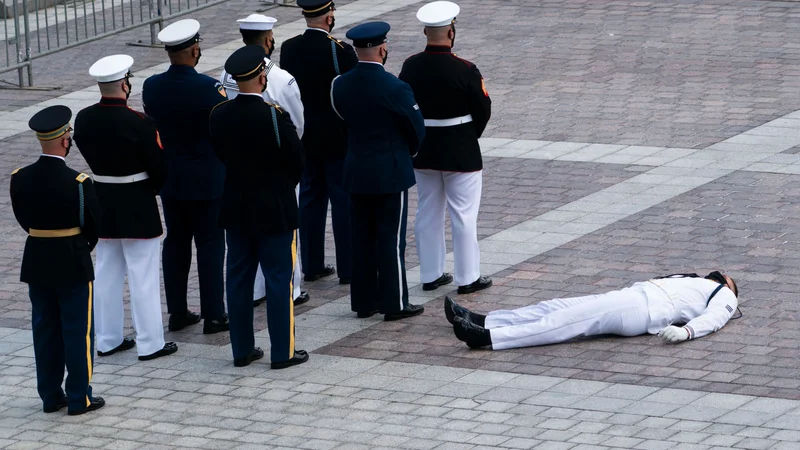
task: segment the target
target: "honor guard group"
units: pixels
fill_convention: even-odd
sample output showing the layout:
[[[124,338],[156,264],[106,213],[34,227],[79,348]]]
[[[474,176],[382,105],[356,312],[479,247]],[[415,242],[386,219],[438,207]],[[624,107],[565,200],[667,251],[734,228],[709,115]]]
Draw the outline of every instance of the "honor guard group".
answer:
[[[423,290],[430,291],[454,282],[460,295],[490,288],[493,280],[481,275],[477,227],[483,171],[479,142],[491,115],[491,100],[477,65],[453,54],[459,5],[444,0],[426,4],[416,13],[428,42],[423,52],[407,58],[398,77],[386,71],[388,22],[358,24],[345,34],[353,46],[334,37],[335,4],[325,0],[298,0],[309,29],[283,43],[279,65],[273,59],[275,18],[254,14],[237,21],[244,45],[229,57],[218,80],[195,71],[201,55],[200,23],[191,19],[175,22],[158,33],[171,63],[167,71],[144,80],[143,94],[144,114],[128,107],[134,59],[124,54],[102,58],[88,69],[100,88],[100,102],[80,111],[74,119],[74,142],[91,169],[91,176],[71,170],[64,161],[73,144],[72,112],[65,106],[51,106],[35,114],[29,122],[43,150],[37,162],[12,172],[10,191],[14,214],[27,234],[20,279],[29,285],[38,391],[46,413],[66,408],[71,416],[102,408],[104,399],[92,395],[91,382],[94,355],[102,357],[135,348],[141,361],[175,354],[178,345],[164,340],[159,273],[162,266],[170,332],[203,322],[203,334],[229,331],[235,367],[246,366],[265,355],[254,343],[254,307],[266,302],[271,369],[282,369],[307,362],[308,353],[295,347],[294,306],[310,301],[300,284],[338,275],[338,283],[350,286],[352,312],[360,319],[382,314],[387,322],[419,315],[425,308],[409,303],[405,261],[409,189],[416,184],[419,199],[414,230]],[[471,347],[509,348],[550,344],[597,334],[638,335],[652,332],[672,343],[704,336],[724,326],[737,309],[738,288],[730,277],[715,271],[703,278],[692,274],[654,279],[602,295],[548,301],[512,311],[494,311],[485,316],[465,309],[447,297],[443,305],[456,337]],[[189,310],[186,293],[195,243],[201,313]],[[330,202],[337,268],[325,264],[325,230]],[[135,338],[124,336],[123,284],[127,275]],[[454,274],[446,273],[445,211],[452,220]],[[156,197],[161,197],[166,233],[161,252],[162,220]],[[96,248],[96,274],[90,255]]]

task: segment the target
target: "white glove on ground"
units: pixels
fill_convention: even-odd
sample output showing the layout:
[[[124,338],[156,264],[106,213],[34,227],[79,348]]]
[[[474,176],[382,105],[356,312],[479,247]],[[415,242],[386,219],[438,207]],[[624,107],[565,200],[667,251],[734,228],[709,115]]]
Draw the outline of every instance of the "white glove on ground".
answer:
[[[658,335],[663,340],[668,343],[676,343],[684,341],[689,340],[689,332],[686,328],[673,326],[668,326],[659,332]]]

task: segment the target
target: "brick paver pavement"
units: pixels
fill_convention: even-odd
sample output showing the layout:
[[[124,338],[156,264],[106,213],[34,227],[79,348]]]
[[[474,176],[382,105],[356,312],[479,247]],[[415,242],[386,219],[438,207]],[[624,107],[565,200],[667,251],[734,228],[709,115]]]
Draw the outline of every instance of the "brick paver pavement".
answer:
[[[800,180],[795,176],[748,172],[738,172],[554,249],[499,273],[490,292],[456,298],[465,305],[483,313],[496,309],[513,309],[543,300],[601,293],[661,274],[691,272],[706,273],[719,267],[737,279],[742,297],[743,317],[730,323],[723,331],[679,346],[665,346],[655,337],[593,339],[562,345],[500,351],[471,351],[454,337],[441,309],[441,301],[435,301],[423,316],[406,321],[381,324],[354,334],[320,351],[332,354],[482,369],[697,390],[800,399],[800,354],[795,326],[800,308],[797,294],[800,283],[797,205],[793,205],[793,195],[800,190]]]
[[[744,0],[680,1],[540,1],[462,0],[456,51],[480,66],[494,101],[494,115],[482,144],[486,169],[479,228],[483,271],[495,279],[493,288],[458,300],[479,311],[520,306],[546,299],[607,291],[655,275],[722,268],[733,275],[741,287],[743,316],[711,336],[672,347],[653,337],[588,339],[554,346],[503,351],[471,351],[455,339],[441,312],[441,299],[453,286],[431,293],[421,292],[413,236],[413,193],[407,255],[412,302],[428,306],[424,315],[396,323],[355,319],[349,311],[348,289],[331,280],[305,284],[313,300],[297,310],[297,346],[312,351],[311,363],[285,371],[270,371],[262,361],[244,369],[231,367],[227,335],[203,336],[198,328],[168,335],[180,344],[178,355],[140,363],[130,351],[96,361],[94,387],[110,404],[99,413],[78,418],[41,414],[36,396],[26,287],[17,281],[24,236],[15,223],[6,196],[0,222],[0,400],[0,448],[382,448],[636,448],[640,449],[795,448],[800,437],[800,383],[798,375],[798,246],[796,193],[800,190],[800,112],[794,113],[800,86],[796,80],[798,46],[790,41],[799,10],[796,2]],[[62,83],[62,92],[0,91],[0,126],[19,134],[0,140],[0,184],[12,169],[33,161],[38,150],[31,132],[21,130],[12,111],[92,85],[84,70],[106,53],[131,52],[141,71],[164,62],[163,50],[124,46],[125,41],[148,36],[144,29],[65,53],[36,74],[42,84]],[[351,24],[372,16],[391,22],[389,70],[398,73],[403,58],[423,48],[423,37],[413,14],[422,3],[405,0],[361,0],[336,3],[353,14],[334,33],[341,37]],[[204,24],[205,70],[216,76],[227,44],[239,38],[232,20],[253,11],[253,3],[233,0],[195,16]],[[269,346],[263,310],[256,315],[258,345]],[[270,10],[283,25],[297,18],[296,9]],[[197,278],[192,275],[189,301],[197,307]],[[70,165],[86,169],[78,154],[69,156]],[[329,235],[329,262],[333,262],[333,245]],[[138,91],[131,104],[140,108]]]

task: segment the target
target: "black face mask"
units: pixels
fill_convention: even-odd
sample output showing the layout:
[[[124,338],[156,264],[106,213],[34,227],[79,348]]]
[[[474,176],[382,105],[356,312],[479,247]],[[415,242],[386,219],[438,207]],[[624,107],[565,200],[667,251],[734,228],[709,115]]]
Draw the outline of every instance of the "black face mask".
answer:
[[[198,47],[198,53],[196,57],[195,66],[199,63],[199,59],[201,58],[202,54],[201,50]]]
[[[132,92],[132,86],[128,78],[126,76],[125,81],[125,85],[127,86],[126,99],[127,100],[128,100]]]
[[[455,47],[454,46],[455,39],[456,35],[456,30],[454,26],[452,29],[453,33],[453,37],[451,39],[451,48]]]
[[[265,91],[267,87],[267,81],[265,78],[265,82],[262,87],[261,91],[262,93],[265,92]]]
[[[335,26],[335,17],[331,17],[331,20],[329,32],[332,32]]]
[[[384,64],[385,65],[388,58],[389,50],[388,52],[388,48],[386,51],[385,49],[385,53],[382,59],[382,64]]]
[[[65,151],[65,158],[69,153],[73,142],[72,137],[69,137],[68,140],[68,145]]]
[[[274,37],[271,37],[270,39],[270,43],[269,50],[266,56],[268,57],[266,58],[271,58],[272,53],[274,52],[275,46],[275,42]]]

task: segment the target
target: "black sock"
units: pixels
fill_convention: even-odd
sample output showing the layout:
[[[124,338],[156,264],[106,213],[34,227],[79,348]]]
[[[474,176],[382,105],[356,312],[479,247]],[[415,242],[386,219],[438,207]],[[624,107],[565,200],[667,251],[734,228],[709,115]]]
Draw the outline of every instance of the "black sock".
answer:
[[[482,327],[486,327],[485,326],[486,315],[479,314],[477,313],[471,312],[470,315],[470,319],[473,323]]]

